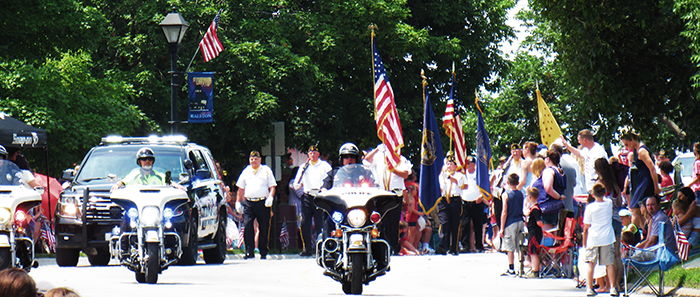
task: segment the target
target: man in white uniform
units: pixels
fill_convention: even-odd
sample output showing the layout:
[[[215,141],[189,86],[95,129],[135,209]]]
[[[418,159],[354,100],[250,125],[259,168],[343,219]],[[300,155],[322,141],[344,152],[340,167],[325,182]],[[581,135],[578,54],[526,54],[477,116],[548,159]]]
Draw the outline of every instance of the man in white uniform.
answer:
[[[462,230],[461,241],[464,249],[469,249],[473,252],[483,252],[483,228],[484,206],[482,197],[476,183],[476,164],[473,156],[468,156],[466,160],[467,164],[466,180],[467,184],[466,188],[462,192],[463,207],[462,216]],[[470,244],[472,236],[474,240],[474,245]],[[473,227],[470,227],[469,221]]]
[[[267,165],[261,165],[261,157],[259,151],[251,151],[249,159],[249,165],[243,170],[235,185],[239,188],[237,195],[236,210],[243,213],[244,227],[244,241],[246,249],[246,258],[255,258],[255,237],[254,220],[257,220],[259,225],[259,232],[258,247],[261,255],[261,259],[265,259],[269,249],[268,242],[271,214],[271,208],[273,204],[276,186],[276,181],[272,171]]]
[[[386,158],[387,150],[386,146],[382,143],[364,157],[363,163],[367,166],[371,167],[375,176],[376,181],[387,191],[392,191],[396,189],[405,190],[405,185],[404,180],[410,175],[412,168],[412,164],[405,157],[401,156],[401,161],[392,172],[389,170],[386,163]],[[384,228],[380,228],[386,237],[385,237],[392,249],[392,253],[396,254],[400,251],[399,234],[399,224],[402,210],[401,206],[386,213],[380,224]]]
[[[309,159],[297,172],[293,186],[295,190],[303,189],[303,194],[301,198],[301,211],[302,217],[300,231],[303,243],[303,249],[299,256],[305,257],[312,256],[314,252],[315,247],[312,243],[311,231],[312,219],[315,221],[316,230],[316,234],[320,233],[321,227],[323,224],[323,211],[316,208],[313,200],[313,196],[309,194],[312,189],[320,189],[323,184],[323,179],[327,177],[332,168],[328,162],[319,159],[320,154],[316,145],[312,145],[307,152]]]

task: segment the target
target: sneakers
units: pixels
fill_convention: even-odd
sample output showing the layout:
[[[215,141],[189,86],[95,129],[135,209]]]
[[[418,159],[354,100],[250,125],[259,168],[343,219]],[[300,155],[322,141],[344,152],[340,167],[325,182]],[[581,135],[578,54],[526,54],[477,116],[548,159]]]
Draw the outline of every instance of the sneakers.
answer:
[[[515,276],[516,274],[514,270],[508,269],[507,271],[501,274],[501,276]]]
[[[302,251],[299,255],[299,256],[304,257],[309,257],[313,255],[310,251]]]
[[[618,290],[614,287],[612,287],[610,291],[610,296],[619,296],[619,294]]]
[[[539,272],[537,272],[531,271],[527,273],[524,277],[527,278],[539,278]]]
[[[593,289],[591,287],[587,287],[587,296],[596,296],[597,294],[597,292]]]

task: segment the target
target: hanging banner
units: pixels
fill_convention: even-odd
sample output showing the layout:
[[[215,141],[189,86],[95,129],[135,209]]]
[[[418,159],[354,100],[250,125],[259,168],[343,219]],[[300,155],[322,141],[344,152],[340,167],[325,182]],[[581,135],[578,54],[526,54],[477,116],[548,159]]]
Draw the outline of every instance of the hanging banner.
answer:
[[[213,122],[213,80],[214,72],[188,72],[188,95],[189,100],[188,123],[209,123]]]

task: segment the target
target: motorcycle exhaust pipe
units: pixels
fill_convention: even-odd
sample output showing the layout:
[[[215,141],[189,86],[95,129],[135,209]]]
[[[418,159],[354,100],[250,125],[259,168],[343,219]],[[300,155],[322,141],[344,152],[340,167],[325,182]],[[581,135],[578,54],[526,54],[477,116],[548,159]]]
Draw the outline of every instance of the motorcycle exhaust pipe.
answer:
[[[333,253],[339,250],[339,246],[338,242],[334,239],[329,239],[331,238],[327,239],[326,239],[324,243],[324,249],[326,252],[327,253]]]

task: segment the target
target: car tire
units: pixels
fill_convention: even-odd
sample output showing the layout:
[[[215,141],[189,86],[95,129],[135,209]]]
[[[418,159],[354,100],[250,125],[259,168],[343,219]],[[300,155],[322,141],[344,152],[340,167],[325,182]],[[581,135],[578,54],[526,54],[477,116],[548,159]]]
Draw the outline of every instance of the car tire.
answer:
[[[0,270],[4,270],[4,269],[12,267],[11,254],[10,248],[0,248]]]
[[[111,254],[110,256],[109,250],[102,248],[97,248],[96,251],[96,255],[89,255],[87,256],[91,266],[107,266],[109,263],[111,259]]]
[[[187,266],[195,265],[197,260],[198,254],[198,236],[197,232],[196,221],[193,221],[190,225],[190,229],[188,233],[189,238],[188,242],[188,246],[183,247],[183,251],[181,256],[177,263],[178,265]]]
[[[79,257],[80,249],[60,248],[56,248],[56,262],[59,267],[73,267],[77,266],[78,261]]]
[[[227,251],[226,242],[226,238],[225,234],[226,230],[226,222],[221,215],[219,221],[218,228],[214,237],[215,248],[203,250],[203,258],[207,264],[219,264],[223,263],[226,258],[226,249]]]

